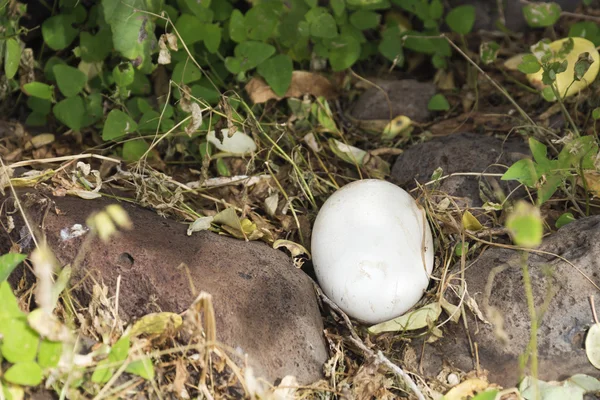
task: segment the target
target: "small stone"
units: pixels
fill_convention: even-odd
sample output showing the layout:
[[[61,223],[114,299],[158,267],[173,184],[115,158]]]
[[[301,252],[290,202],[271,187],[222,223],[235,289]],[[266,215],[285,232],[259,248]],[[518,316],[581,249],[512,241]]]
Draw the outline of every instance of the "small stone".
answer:
[[[358,99],[351,109],[351,116],[359,120],[388,120],[400,115],[404,115],[417,122],[423,122],[429,119],[430,113],[427,106],[430,99],[436,92],[435,84],[429,83],[424,83],[409,79],[403,80],[388,81],[384,80],[376,80],[373,82],[381,88],[371,87],[364,92]]]
[[[79,269],[73,271],[72,282],[83,282],[71,291],[85,307],[89,301],[92,281],[84,278],[88,273],[108,287],[109,296],[114,296],[118,277],[121,276],[119,296],[119,317],[129,322],[148,313],[163,311],[180,313],[188,309],[200,291],[211,293],[216,316],[217,340],[249,356],[249,364],[259,377],[266,377],[271,383],[288,375],[295,376],[300,384],[310,384],[322,377],[322,367],[329,357],[323,335],[323,326],[312,281],[303,272],[295,267],[288,256],[262,242],[247,242],[204,231],[188,236],[185,225],[159,216],[153,212],[124,202],[120,205],[125,209],[134,225],[133,230],[120,232],[119,236],[111,238],[105,243],[96,238],[86,247]],[[33,191],[19,195],[33,226],[38,228],[62,265],[72,264],[89,234],[64,236],[60,234],[66,228],[85,223],[89,215],[118,202],[105,198],[88,200],[72,197],[55,197]],[[10,235],[5,231],[0,232],[0,250],[5,254],[13,243],[22,243],[24,253],[32,250],[33,243],[26,247],[27,239],[19,235],[24,224],[19,216],[16,229]],[[17,269],[8,279],[13,285],[26,273]],[[6,222],[7,204],[13,204],[4,197],[2,221]]]
[[[431,181],[432,175],[437,168],[441,168],[443,176],[454,173],[504,173],[510,165],[529,154],[528,146],[520,139],[504,141],[493,137],[470,133],[460,133],[441,137],[436,137],[429,141],[412,146],[397,157],[392,169],[391,180],[401,186],[411,188],[415,187],[415,181],[424,184]],[[454,176],[440,181],[437,192],[459,198],[457,202],[460,206],[480,207],[485,201],[499,202],[494,196],[494,187],[500,187],[506,196],[519,185],[515,181],[500,181],[499,177],[472,176]]]

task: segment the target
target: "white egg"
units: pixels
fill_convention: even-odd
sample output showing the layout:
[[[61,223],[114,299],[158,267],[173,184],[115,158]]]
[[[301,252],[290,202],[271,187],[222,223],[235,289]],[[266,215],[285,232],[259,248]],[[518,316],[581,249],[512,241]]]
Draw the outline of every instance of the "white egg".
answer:
[[[424,211],[407,192],[395,185],[386,181],[370,179],[351,183],[336,191],[323,205],[314,224],[311,241],[313,262],[317,278],[325,294],[350,316],[364,323],[374,324],[398,317],[415,305],[423,295],[428,285],[433,265],[433,244],[432,235]]]

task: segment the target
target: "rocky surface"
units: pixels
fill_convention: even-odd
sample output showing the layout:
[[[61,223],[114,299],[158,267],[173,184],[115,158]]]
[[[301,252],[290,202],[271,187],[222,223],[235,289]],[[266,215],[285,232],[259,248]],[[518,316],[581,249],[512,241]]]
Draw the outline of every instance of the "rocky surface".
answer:
[[[430,116],[430,112],[427,107],[429,101],[436,92],[436,86],[432,83],[424,83],[413,80],[381,80],[377,79],[373,81],[379,87],[371,87],[364,92],[357,100],[352,107],[350,113],[352,117],[361,120],[388,120],[400,115],[404,115],[415,121],[422,122],[427,120]]]
[[[528,29],[528,25],[523,15],[522,7],[526,4],[520,0],[505,0],[500,3],[502,6],[502,14],[499,9],[497,0],[449,0],[450,9],[460,5],[469,4],[475,6],[476,16],[473,31],[482,30],[497,30],[496,23],[500,16],[504,14],[505,25],[508,29],[514,32],[523,32]],[[567,0],[552,0],[560,5],[563,11],[574,11],[581,1]]]
[[[600,235],[600,216],[593,216],[573,222],[547,238],[539,250],[558,255],[570,261],[572,265],[552,255],[529,254],[528,263],[537,310],[547,303],[538,331],[539,367],[539,377],[544,380],[561,380],[582,372],[599,378],[600,372],[589,363],[584,350],[585,333],[594,321],[589,301],[589,295],[596,295],[596,309],[600,308],[598,301],[600,293],[600,243],[597,239]],[[507,249],[493,248],[483,253],[465,272],[466,282],[469,294],[474,298],[488,323],[476,320],[472,312],[467,311],[469,331],[472,341],[477,343],[480,367],[489,371],[489,380],[509,387],[515,385],[520,378],[519,357],[525,350],[530,337],[530,320],[526,300],[519,252]],[[462,321],[458,324],[449,323],[442,339],[431,345],[414,344],[419,353],[423,350],[422,366],[426,375],[435,376],[441,371],[444,362],[463,371],[476,369]],[[507,342],[502,341],[498,334],[502,323]],[[494,317],[495,309],[502,319]]]
[[[443,171],[443,175],[454,173],[484,172],[489,173],[504,173],[508,167],[518,160],[529,154],[528,146],[522,141],[518,139],[505,141],[492,137],[469,133],[461,133],[435,138],[429,141],[412,146],[398,156],[392,169],[391,180],[398,185],[411,188],[415,186],[415,181],[423,184],[430,181],[433,173],[439,166]],[[461,176],[454,176],[440,182],[437,190],[441,193],[459,198],[457,204],[465,206],[481,206],[484,201],[500,202],[495,193],[495,188],[500,187],[506,196],[519,185],[513,181],[500,181],[499,177]]]
[[[77,282],[88,273],[109,287],[109,295],[114,296],[117,277],[121,276],[119,299],[120,316],[129,321],[150,312],[164,311],[181,312],[187,309],[200,291],[206,291],[213,296],[218,340],[249,355],[249,361],[257,376],[264,376],[272,382],[287,375],[295,375],[300,384],[307,384],[321,378],[323,364],[329,358],[323,336],[323,327],[312,282],[303,272],[295,268],[287,256],[263,243],[237,240],[206,231],[186,236],[186,226],[161,217],[150,211],[125,203],[120,203],[130,215],[135,227],[104,244],[96,238],[85,253],[82,267],[74,272],[72,282]],[[87,234],[73,238],[62,234],[78,223],[85,226],[86,218],[94,211],[99,210],[117,201],[103,199],[87,200],[71,197],[46,197],[36,191],[20,196],[34,226],[45,235],[61,264],[66,265],[74,260]],[[16,227],[9,236],[3,229],[0,239],[1,251],[6,252],[14,242],[19,242],[25,252],[32,250],[33,244],[16,212]],[[73,291],[84,306],[89,300],[91,280],[85,279],[80,289]],[[12,202],[4,200],[2,222],[6,227],[6,212],[14,210]],[[20,277],[18,271],[11,276],[13,282]]]

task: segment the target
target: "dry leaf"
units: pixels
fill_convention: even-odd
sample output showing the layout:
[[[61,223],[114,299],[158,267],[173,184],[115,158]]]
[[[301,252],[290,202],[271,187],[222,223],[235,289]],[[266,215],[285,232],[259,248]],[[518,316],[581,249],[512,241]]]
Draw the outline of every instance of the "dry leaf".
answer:
[[[337,94],[333,85],[328,79],[321,75],[305,71],[293,71],[292,78],[290,86],[285,94],[283,98],[296,97],[300,97],[307,94],[316,97],[324,97],[328,99],[336,98]],[[266,82],[262,78],[254,77],[248,83],[245,88],[253,103],[263,103],[273,99],[281,100],[282,97],[277,96]]]

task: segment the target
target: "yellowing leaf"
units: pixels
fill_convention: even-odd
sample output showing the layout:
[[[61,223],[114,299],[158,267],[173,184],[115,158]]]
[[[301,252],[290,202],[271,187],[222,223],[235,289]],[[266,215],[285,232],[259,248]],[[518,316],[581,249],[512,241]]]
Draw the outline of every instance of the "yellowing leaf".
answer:
[[[463,400],[469,398],[477,393],[487,389],[489,385],[487,381],[477,378],[473,378],[465,381],[456,386],[446,393],[444,397],[445,400]]]
[[[179,328],[182,324],[182,317],[176,313],[166,312],[162,312],[158,313],[153,313],[145,315],[135,322],[130,333],[132,337],[144,334],[153,335],[161,334],[167,332],[173,332]]]
[[[369,333],[374,334],[385,332],[403,331],[420,329],[426,327],[435,322],[441,313],[442,308],[438,302],[427,305],[389,321],[386,321],[368,328]]]
[[[479,221],[468,211],[464,211],[462,218],[462,223],[464,228],[471,231],[478,231],[482,229],[483,227]]]
[[[310,258],[310,253],[306,249],[306,248],[299,244],[288,240],[278,239],[273,244],[273,249],[277,249],[281,247],[285,247],[290,253],[292,257],[295,257],[304,254]]]
[[[600,324],[596,323],[590,327],[586,337],[585,344],[586,354],[591,364],[596,368],[600,369]]]

